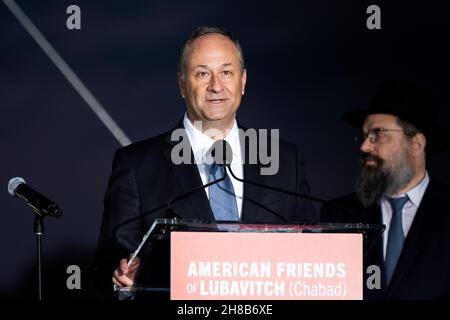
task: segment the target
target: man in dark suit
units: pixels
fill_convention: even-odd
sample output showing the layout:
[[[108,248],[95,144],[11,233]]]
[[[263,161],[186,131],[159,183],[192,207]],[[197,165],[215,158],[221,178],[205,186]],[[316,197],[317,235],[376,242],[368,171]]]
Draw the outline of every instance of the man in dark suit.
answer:
[[[450,209],[447,204],[450,197],[450,188],[440,183],[428,174],[426,167],[426,160],[432,153],[449,146],[449,131],[438,124],[437,104],[428,92],[408,82],[400,81],[386,81],[378,90],[369,108],[345,113],[342,117],[353,126],[362,130],[361,140],[362,166],[355,193],[335,200],[340,206],[323,206],[320,221],[381,224],[387,225],[383,235],[377,239],[365,257],[365,266],[375,265],[380,267],[382,277],[381,288],[373,288],[373,278],[371,273],[364,275],[371,284],[365,283],[365,299],[435,299],[450,298]]]
[[[309,188],[305,175],[302,157],[295,145],[282,141],[275,141],[279,146],[277,170],[267,175],[260,174],[263,167],[260,161],[249,163],[251,147],[244,143],[242,127],[238,126],[235,118],[245,87],[247,74],[244,65],[242,50],[238,42],[227,32],[219,28],[199,27],[186,41],[180,51],[177,77],[181,95],[185,100],[187,111],[184,117],[173,130],[120,149],[115,154],[112,173],[104,201],[105,208],[96,255],[95,272],[99,286],[111,292],[113,283],[118,286],[132,286],[136,280],[147,285],[166,287],[168,283],[168,253],[153,247],[151,256],[143,256],[128,267],[127,258],[137,247],[145,232],[156,218],[167,215],[166,203],[171,199],[221,177],[220,168],[207,160],[211,148],[215,140],[224,139],[230,144],[233,155],[231,167],[236,175],[245,179],[309,195]],[[172,204],[170,209],[183,219],[210,222],[225,220],[244,222],[284,223],[293,221],[302,222],[314,222],[316,218],[314,208],[310,202],[284,194],[269,191],[227,177],[219,186],[211,186]],[[196,163],[178,162],[186,155],[175,151],[180,142],[189,146],[189,158]],[[183,138],[181,142],[174,138],[181,129]]]

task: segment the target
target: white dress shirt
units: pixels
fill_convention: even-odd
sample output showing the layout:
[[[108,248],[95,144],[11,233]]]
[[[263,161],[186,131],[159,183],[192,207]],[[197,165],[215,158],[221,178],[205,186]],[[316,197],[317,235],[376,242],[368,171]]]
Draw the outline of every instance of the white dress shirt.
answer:
[[[192,124],[185,113],[183,124],[190,142],[199,173],[203,184],[207,184],[209,181],[209,170],[211,162],[212,161],[208,152],[215,141],[203,133]],[[230,144],[233,155],[231,166],[233,172],[238,178],[243,178],[243,165],[241,148],[238,129],[236,119],[232,128],[227,134],[224,139]],[[234,190],[236,197],[239,219],[242,215],[243,189],[243,183],[236,180],[229,174]],[[208,198],[209,200],[209,188],[205,189]]]
[[[430,180],[428,173],[426,171],[425,176],[419,184],[415,187],[409,191],[404,194],[396,196],[396,198],[405,197],[403,196],[407,195],[409,199],[405,204],[402,211],[402,221],[403,231],[406,238],[423,197]],[[383,255],[385,259],[386,253],[388,236],[392,214],[392,208],[390,203],[387,197],[383,197],[381,201],[382,217],[383,224],[387,225],[383,235]]]

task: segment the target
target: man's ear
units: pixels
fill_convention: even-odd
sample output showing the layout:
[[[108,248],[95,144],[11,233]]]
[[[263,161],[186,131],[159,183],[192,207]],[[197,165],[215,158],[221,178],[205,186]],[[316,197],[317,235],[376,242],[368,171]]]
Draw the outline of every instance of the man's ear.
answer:
[[[180,93],[180,95],[183,97],[181,98],[185,98],[185,81],[184,76],[180,73],[178,71],[177,76],[177,82],[179,87]]]
[[[242,95],[246,94],[245,93],[245,88],[247,80],[247,74],[246,69],[243,69],[242,76]]]
[[[412,137],[412,151],[413,155],[415,158],[424,154],[425,154],[425,149],[427,141],[426,142],[426,138],[423,133],[419,133]]]

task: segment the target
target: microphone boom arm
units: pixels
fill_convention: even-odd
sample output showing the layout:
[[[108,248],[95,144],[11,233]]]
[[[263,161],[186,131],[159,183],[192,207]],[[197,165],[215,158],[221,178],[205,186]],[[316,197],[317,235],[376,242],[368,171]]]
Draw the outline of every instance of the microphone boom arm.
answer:
[[[328,204],[334,206],[351,213],[355,215],[356,215],[356,213],[349,209],[335,202],[322,199],[307,195],[275,187],[263,184],[245,179],[245,180],[237,177],[233,172],[231,169],[230,165],[227,164],[226,166],[230,173],[233,178],[240,182],[244,183],[248,183],[248,184],[271,190],[281,193],[289,194],[289,195],[302,198],[309,200],[318,202],[324,204]]]
[[[246,180],[237,177],[232,171],[230,166],[229,165],[225,166],[227,167],[232,177],[238,181],[243,183],[247,183],[253,185],[263,188],[268,189],[282,193],[285,193],[294,196],[304,198],[308,200],[316,201],[322,203],[328,203],[328,201],[310,196],[287,190],[263,184],[245,179]]]

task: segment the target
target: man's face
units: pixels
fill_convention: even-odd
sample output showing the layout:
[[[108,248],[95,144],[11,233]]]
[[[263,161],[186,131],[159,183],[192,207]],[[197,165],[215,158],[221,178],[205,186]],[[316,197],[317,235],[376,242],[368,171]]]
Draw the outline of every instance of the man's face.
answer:
[[[241,68],[237,50],[233,42],[225,36],[218,34],[208,34],[195,40],[187,50],[185,66],[185,76],[178,75],[178,81],[181,93],[186,102],[188,114],[191,120],[196,121],[204,121],[208,122],[219,121],[226,124],[232,124],[236,113],[241,101],[241,97],[244,93],[246,78],[246,71]]]
[[[388,131],[381,132],[376,139],[367,138],[363,142],[360,149],[362,153],[362,166],[360,176],[357,183],[356,193],[361,202],[364,206],[370,206],[377,202],[384,194],[392,195],[403,189],[412,179],[415,174],[414,166],[411,148],[411,142],[405,135],[401,127],[397,124],[395,116],[384,114],[374,114],[368,116],[365,121],[363,128],[363,133],[368,133],[376,129],[387,129]]]

